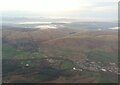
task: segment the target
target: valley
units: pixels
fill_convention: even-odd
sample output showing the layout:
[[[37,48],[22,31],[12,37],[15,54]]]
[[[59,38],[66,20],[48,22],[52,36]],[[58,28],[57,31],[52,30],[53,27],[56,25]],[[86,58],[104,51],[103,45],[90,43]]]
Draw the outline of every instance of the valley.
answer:
[[[91,23],[81,23],[75,22],[71,24],[69,23],[51,23],[54,24],[59,24],[59,28],[58,26],[57,29],[47,29],[31,28],[33,27],[28,28],[20,27],[23,25],[16,25],[16,27],[3,25],[2,34],[3,43],[2,52],[3,58],[2,56],[3,64],[3,82],[11,83],[21,83],[19,82],[28,83],[38,83],[43,82],[56,83],[60,82],[66,83],[70,82],[81,83],[116,83],[118,78],[118,46],[118,35],[117,30],[108,29],[104,29],[107,27],[109,28],[109,23],[108,25],[104,24],[103,29],[99,31],[99,24],[101,25],[102,24],[97,22],[97,27],[94,25],[91,26]],[[23,26],[26,26],[30,24],[27,24]],[[48,23],[43,23],[46,24],[50,24]],[[111,29],[113,27],[111,26],[110,26]]]

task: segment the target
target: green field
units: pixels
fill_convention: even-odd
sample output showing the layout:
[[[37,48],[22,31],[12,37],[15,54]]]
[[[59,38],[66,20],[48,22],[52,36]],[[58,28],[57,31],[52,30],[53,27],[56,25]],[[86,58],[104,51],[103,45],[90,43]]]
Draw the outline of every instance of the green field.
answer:
[[[99,61],[103,63],[107,63],[112,62],[117,63],[118,59],[118,54],[108,52],[102,51],[91,51],[87,53],[87,57],[91,60],[94,61],[99,62]]]

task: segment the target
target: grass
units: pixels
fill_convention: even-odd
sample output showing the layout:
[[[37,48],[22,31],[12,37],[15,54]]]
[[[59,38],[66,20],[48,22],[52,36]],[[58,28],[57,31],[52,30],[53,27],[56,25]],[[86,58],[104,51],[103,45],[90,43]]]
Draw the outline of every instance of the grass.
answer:
[[[43,54],[39,52],[35,53],[26,52],[22,52],[18,54],[15,56],[15,59],[40,59],[44,57],[44,55]]]
[[[94,80],[98,83],[117,83],[118,82],[117,79],[117,75],[110,73],[97,72],[87,71],[83,70],[85,71],[80,72],[81,77],[82,76],[89,77],[93,77],[97,80]]]
[[[73,62],[69,60],[66,60],[62,62],[60,67],[62,68],[60,69],[71,69],[75,66]]]
[[[87,53],[87,57],[93,61],[99,62],[97,61],[99,61],[103,63],[113,62],[117,63],[118,57],[118,55],[114,53],[107,52],[101,51],[92,51]]]
[[[3,57],[1,58],[6,59],[10,59],[14,57],[15,55],[19,53],[20,52],[16,51],[17,50],[13,47],[9,45],[5,44],[3,44],[2,49],[2,55]]]
[[[41,52],[30,52],[22,51],[18,51],[16,48],[6,44],[3,44],[2,51],[3,60],[4,59],[34,59],[32,58],[36,59],[40,59],[44,57],[43,53]]]
[[[42,82],[56,79],[57,78],[60,76],[60,71],[56,69],[49,67],[45,68],[42,68],[39,73],[36,79],[40,82]]]
[[[31,64],[33,58],[34,59],[40,59],[44,57],[43,54],[44,53],[36,52],[31,53],[33,52],[18,51],[15,47],[11,47],[13,46],[7,44],[3,44],[2,51],[2,60],[3,58],[2,64],[3,68],[3,72],[6,73],[14,71],[20,68],[21,68],[21,66],[20,62],[22,62],[25,67],[26,62],[27,63]]]
[[[83,76],[92,77],[96,77],[96,79],[101,75],[97,72],[89,71],[85,70],[79,73],[81,74],[79,75]]]

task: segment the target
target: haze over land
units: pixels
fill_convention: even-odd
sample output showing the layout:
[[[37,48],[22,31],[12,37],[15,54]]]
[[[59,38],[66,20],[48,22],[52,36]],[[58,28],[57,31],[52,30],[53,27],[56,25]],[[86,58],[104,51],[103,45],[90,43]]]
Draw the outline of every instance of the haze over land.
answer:
[[[9,20],[5,20],[2,27],[3,33],[2,38],[3,36],[3,82],[58,82],[87,82],[91,83],[100,82],[117,82],[117,74],[118,69],[117,64],[118,42],[117,29],[117,23],[115,22],[81,22],[75,21],[71,22],[64,19],[58,19],[40,18],[36,18],[32,20],[31,18],[13,18],[6,18]],[[76,81],[72,80],[76,79]]]
[[[8,5],[6,6],[2,5],[3,9],[2,8],[3,13],[2,20],[2,53],[3,79],[3,83],[38,83],[42,82],[57,83],[112,83],[118,83],[118,37],[117,14],[117,0],[113,1],[113,0],[106,1],[100,0],[91,0],[91,2],[87,0],[81,1],[83,0],[50,0],[52,1],[46,0],[41,0],[37,1],[29,0],[29,5],[27,0],[23,2],[23,0],[16,2],[16,0],[12,0],[8,1],[5,0],[2,2]],[[9,2],[12,4],[7,4]]]

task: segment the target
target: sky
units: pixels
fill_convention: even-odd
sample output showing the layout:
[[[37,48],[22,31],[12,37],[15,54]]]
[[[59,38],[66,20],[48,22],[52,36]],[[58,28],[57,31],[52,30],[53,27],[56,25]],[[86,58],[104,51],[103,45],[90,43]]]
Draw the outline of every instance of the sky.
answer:
[[[120,0],[1,0],[0,5],[2,9],[0,9],[1,13],[2,11],[2,16],[7,16],[11,17],[18,16],[26,17],[24,16],[31,17],[54,17],[52,18],[59,17],[74,18],[84,20],[90,20],[103,21],[107,20],[108,21],[116,21],[118,17],[118,1]]]

